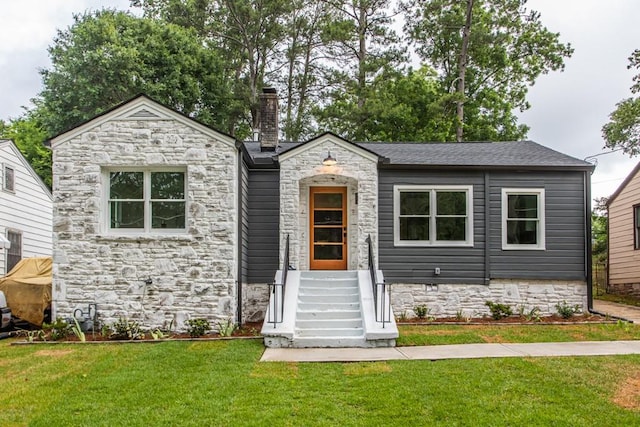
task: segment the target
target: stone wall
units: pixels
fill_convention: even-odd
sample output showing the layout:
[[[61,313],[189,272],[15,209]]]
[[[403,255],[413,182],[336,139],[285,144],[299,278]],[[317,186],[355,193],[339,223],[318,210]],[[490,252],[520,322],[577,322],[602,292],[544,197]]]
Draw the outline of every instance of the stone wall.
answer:
[[[514,313],[518,313],[521,306],[528,313],[535,307],[539,308],[541,316],[557,314],[556,304],[565,302],[571,306],[579,305],[583,310],[587,310],[587,284],[582,281],[503,280],[492,280],[489,285],[446,285],[392,284],[390,288],[390,296],[395,316],[400,316],[404,313],[408,317],[415,317],[414,307],[421,305],[426,305],[430,315],[438,317],[454,317],[460,313],[465,317],[480,317],[491,314],[484,302],[489,301],[506,304],[512,307]]]
[[[270,294],[269,293],[269,286],[266,284],[243,284],[242,291],[243,291],[242,298],[242,314],[243,322],[262,322],[266,315],[266,311],[268,307]]]
[[[55,316],[69,317],[77,307],[85,309],[88,303],[96,303],[100,321],[109,322],[125,317],[138,321],[146,327],[173,327],[180,330],[188,318],[206,318],[213,323],[230,319],[235,320],[237,260],[237,151],[232,144],[197,126],[190,126],[170,116],[162,118],[142,120],[112,119],[76,135],[67,141],[54,146],[53,159],[54,229],[54,276],[53,295]],[[178,167],[186,170],[187,188],[187,231],[179,234],[162,233],[127,235],[115,234],[106,230],[108,169],[120,167]]]
[[[310,186],[346,186],[348,190],[347,198],[348,202],[348,269],[366,269],[368,260],[366,238],[370,234],[374,243],[374,253],[377,253],[378,213],[378,181],[377,160],[357,152],[361,149],[329,135],[317,142],[312,141],[299,148],[294,156],[280,160],[280,204],[281,208],[280,223],[281,242],[280,251],[282,257],[286,234],[290,234],[290,264],[300,270],[309,270],[309,230],[308,195]],[[339,163],[334,166],[323,166],[322,162],[329,150]]]

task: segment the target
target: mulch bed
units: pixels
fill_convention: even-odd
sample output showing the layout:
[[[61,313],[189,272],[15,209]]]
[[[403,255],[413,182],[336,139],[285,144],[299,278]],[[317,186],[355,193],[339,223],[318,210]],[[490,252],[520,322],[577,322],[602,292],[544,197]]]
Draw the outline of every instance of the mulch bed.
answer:
[[[544,316],[539,318],[539,320],[528,320],[524,317],[520,316],[510,316],[502,319],[496,320],[488,316],[465,319],[461,319],[456,317],[449,317],[429,319],[421,319],[417,317],[404,319],[395,321],[399,325],[446,325],[450,324],[467,325],[554,325],[592,323],[615,323],[616,321],[610,318],[596,314],[583,314],[579,315],[575,315],[569,318],[564,318],[558,315]]]

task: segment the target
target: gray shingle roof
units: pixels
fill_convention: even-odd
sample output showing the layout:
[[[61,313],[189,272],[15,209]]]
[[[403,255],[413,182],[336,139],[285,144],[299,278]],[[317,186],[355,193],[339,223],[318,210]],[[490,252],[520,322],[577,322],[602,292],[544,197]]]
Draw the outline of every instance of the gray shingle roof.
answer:
[[[574,158],[531,141],[516,141],[514,142],[493,142],[449,143],[431,142],[425,143],[375,142],[357,143],[355,144],[381,156],[386,164],[392,165],[421,166],[444,166],[451,167],[455,166],[474,167],[539,167],[574,168],[589,169],[593,167],[590,163]],[[260,152],[259,144],[255,142],[248,142],[244,144],[252,158],[268,159],[299,145],[301,143],[282,143],[276,153],[270,152]]]

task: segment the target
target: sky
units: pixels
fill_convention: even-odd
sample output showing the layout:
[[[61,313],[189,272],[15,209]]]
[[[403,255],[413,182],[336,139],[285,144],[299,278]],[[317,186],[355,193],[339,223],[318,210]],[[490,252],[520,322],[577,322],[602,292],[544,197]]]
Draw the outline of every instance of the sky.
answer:
[[[631,96],[630,88],[634,71],[627,69],[628,58],[634,49],[640,48],[640,0],[528,0],[527,7],[541,13],[541,21],[551,31],[560,33],[561,41],[571,43],[575,50],[573,56],[567,60],[564,72],[554,72],[540,77],[529,92],[528,99],[533,108],[519,114],[520,121],[530,126],[529,139],[551,148],[580,159],[598,154],[597,166],[592,178],[592,192],[594,197],[606,197],[612,194],[640,159],[633,159],[621,153],[598,155],[606,152],[600,131],[618,102]],[[0,120],[21,116],[24,107],[31,106],[30,101],[41,89],[39,70],[49,66],[47,47],[51,45],[58,29],[63,30],[73,23],[73,14],[105,7],[128,9],[129,0],[0,0]]]

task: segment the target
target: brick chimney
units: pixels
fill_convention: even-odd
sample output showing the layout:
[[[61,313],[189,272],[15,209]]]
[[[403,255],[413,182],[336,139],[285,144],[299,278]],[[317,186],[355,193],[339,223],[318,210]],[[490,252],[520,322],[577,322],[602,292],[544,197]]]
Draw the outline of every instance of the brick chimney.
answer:
[[[275,151],[278,145],[278,136],[279,132],[278,125],[278,98],[276,89],[271,87],[263,88],[263,93],[259,95],[260,109],[260,143],[261,151]]]

